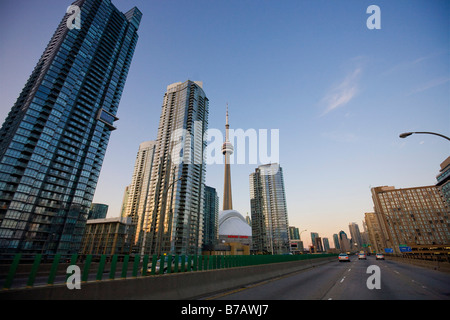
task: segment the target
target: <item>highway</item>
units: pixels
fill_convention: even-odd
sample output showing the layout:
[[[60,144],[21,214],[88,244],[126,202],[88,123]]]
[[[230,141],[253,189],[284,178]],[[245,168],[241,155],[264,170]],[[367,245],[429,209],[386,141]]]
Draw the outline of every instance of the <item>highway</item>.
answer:
[[[450,300],[450,274],[434,270],[388,260],[376,260],[374,256],[368,256],[366,260],[358,260],[358,256],[351,256],[351,262],[339,262],[338,260],[313,268],[296,273],[229,291],[220,293],[204,298],[204,300]]]

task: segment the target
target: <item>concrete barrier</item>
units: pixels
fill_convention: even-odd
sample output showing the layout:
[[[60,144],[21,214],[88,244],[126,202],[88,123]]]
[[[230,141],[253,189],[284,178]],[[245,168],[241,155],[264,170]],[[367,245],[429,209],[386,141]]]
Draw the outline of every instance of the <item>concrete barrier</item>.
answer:
[[[450,273],[450,263],[446,262],[443,262],[435,260],[424,260],[411,258],[392,256],[386,256],[385,255],[386,259],[393,260],[398,262],[410,264],[430,269],[437,270],[443,272]]]
[[[43,286],[26,289],[14,289],[0,291],[0,300],[143,300],[189,300],[226,290],[230,290],[307,269],[336,260],[336,257],[326,257],[289,262],[266,264],[262,265],[205,271],[192,272],[141,277],[129,279],[123,279],[96,281],[82,283],[80,290],[69,290],[66,285]]]

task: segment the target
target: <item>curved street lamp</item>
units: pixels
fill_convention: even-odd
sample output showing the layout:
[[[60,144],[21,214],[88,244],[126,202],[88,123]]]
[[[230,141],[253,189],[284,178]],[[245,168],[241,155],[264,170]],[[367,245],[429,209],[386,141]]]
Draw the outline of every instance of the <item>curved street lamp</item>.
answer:
[[[299,238],[301,242],[302,240],[301,239],[301,235],[304,231],[308,231],[306,230],[307,229],[303,230],[299,233]]]
[[[303,230],[299,233],[300,241],[301,239],[301,233],[303,233],[303,232],[308,230],[305,230],[307,229]]]
[[[450,138],[446,136],[437,133],[431,132],[407,132],[399,135],[400,138],[405,138],[413,134],[430,134],[439,136],[446,139],[450,141]]]

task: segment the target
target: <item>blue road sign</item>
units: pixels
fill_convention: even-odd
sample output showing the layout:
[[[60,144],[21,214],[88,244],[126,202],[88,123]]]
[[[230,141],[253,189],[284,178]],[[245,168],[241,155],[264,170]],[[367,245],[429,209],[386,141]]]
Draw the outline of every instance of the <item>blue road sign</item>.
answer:
[[[393,248],[385,248],[385,253],[393,253]]]
[[[405,246],[401,246],[399,248],[401,253],[402,252],[410,252],[412,251],[411,247]]]

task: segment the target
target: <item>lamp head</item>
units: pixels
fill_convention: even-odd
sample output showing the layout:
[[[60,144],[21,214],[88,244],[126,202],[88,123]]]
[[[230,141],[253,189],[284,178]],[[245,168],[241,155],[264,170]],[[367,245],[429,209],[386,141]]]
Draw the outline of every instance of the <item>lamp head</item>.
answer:
[[[398,136],[401,138],[405,138],[413,134],[412,132],[406,132],[408,133],[403,133]]]

